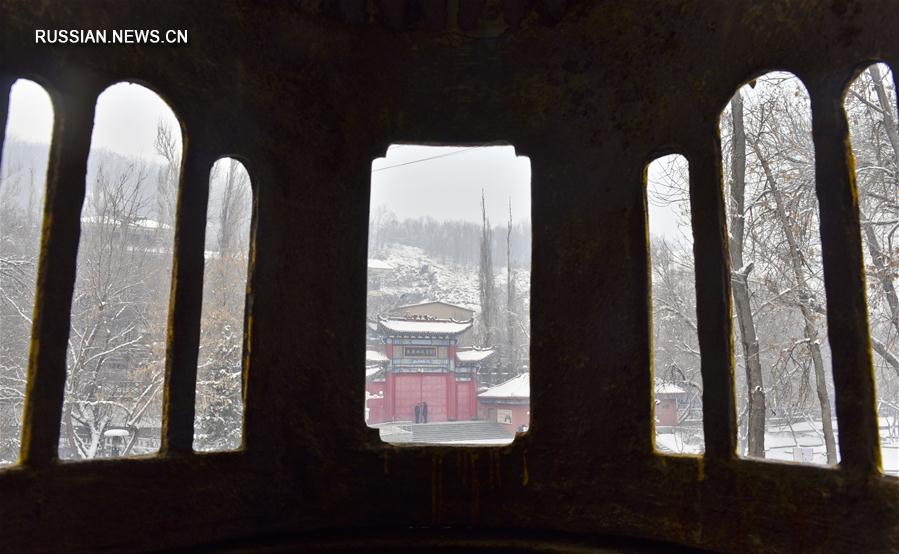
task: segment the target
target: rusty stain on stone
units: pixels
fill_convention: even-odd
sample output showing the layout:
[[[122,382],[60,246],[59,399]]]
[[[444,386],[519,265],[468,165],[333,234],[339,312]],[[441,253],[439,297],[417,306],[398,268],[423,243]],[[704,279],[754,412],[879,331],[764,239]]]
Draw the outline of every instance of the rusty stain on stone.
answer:
[[[522,486],[525,487],[527,486],[529,481],[529,477],[527,461],[527,450],[523,448],[522,453]]]
[[[480,472],[479,463],[479,453],[474,450],[468,454],[470,487],[470,516],[472,524],[476,524],[480,518],[480,481],[479,476]]]
[[[431,488],[431,521],[432,525],[437,525],[440,521],[440,514],[442,498],[443,476],[443,452],[435,451],[431,457],[431,462],[432,470],[431,475],[432,479]]]

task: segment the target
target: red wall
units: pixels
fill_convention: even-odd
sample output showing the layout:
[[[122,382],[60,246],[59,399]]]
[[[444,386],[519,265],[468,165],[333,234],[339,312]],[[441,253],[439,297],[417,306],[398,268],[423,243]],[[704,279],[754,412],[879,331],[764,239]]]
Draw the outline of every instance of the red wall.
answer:
[[[508,426],[510,431],[514,432],[523,425],[529,427],[529,411],[530,409],[529,404],[498,404],[481,401],[479,404],[479,417],[484,420],[502,423]],[[496,410],[506,410],[511,412],[511,423],[507,423],[503,421],[498,421]]]
[[[455,384],[456,388],[456,395],[458,411],[459,415],[456,419],[473,419],[476,414],[472,413],[472,404],[470,398],[470,394],[471,382],[459,382]]]
[[[382,383],[385,396],[383,408],[383,421],[415,421],[414,409],[416,404],[428,402],[428,422],[440,422],[452,420],[470,420],[476,418],[476,380],[456,382],[454,373],[388,373],[386,383]],[[374,394],[377,390],[373,390],[368,383],[366,389]],[[369,423],[377,423],[373,420],[370,412]]]
[[[385,381],[372,381],[366,383],[366,391],[371,394],[375,395],[379,394],[383,394],[386,387]]]
[[[395,383],[394,394],[394,419],[401,421],[415,421],[414,406],[425,401],[428,405],[428,422],[447,421],[447,398],[445,382],[445,375],[441,373],[430,374],[426,373],[408,374],[394,374]]]
[[[658,399],[655,405],[655,416],[658,426],[673,426],[677,424],[677,403],[675,398],[668,398],[666,399]]]
[[[475,380],[455,382],[457,414],[456,420],[472,420],[477,418],[477,404],[476,402],[477,384]]]
[[[381,423],[385,420],[384,408],[385,402],[384,398],[377,399],[369,398],[366,402],[366,406],[369,410],[367,422],[370,425]],[[366,382],[366,391],[373,395],[383,395],[386,385],[385,381],[374,381],[372,382]]]
[[[384,421],[384,413],[383,415],[384,402],[384,398],[372,398],[367,401],[366,407],[369,409],[369,414],[367,422],[370,425],[381,423]]]

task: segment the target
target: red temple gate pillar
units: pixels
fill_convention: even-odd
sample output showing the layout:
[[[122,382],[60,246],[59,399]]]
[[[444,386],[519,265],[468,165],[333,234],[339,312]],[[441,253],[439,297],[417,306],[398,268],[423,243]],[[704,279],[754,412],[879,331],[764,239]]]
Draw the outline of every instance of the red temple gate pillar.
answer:
[[[447,408],[446,419],[449,421],[458,419],[457,395],[456,392],[457,385],[456,384],[455,374],[451,371],[446,373],[445,387],[446,393],[446,404]]]

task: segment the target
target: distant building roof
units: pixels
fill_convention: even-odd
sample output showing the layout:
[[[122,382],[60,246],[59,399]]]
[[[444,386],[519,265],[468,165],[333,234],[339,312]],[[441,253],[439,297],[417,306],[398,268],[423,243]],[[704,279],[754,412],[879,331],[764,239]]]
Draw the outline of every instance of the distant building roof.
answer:
[[[391,265],[383,261],[369,258],[367,264],[368,269],[383,270],[390,270],[395,269]]]
[[[109,429],[104,432],[104,437],[126,437],[130,434],[128,430],[124,429]]]
[[[454,335],[461,334],[472,326],[472,320],[465,321],[447,320],[432,318],[421,316],[422,317],[404,318],[387,318],[379,320],[379,325],[382,331],[405,334],[420,335]]]
[[[372,350],[366,350],[366,363],[380,363],[389,361],[387,357],[383,354],[379,352]]]
[[[516,377],[488,389],[477,396],[480,398],[489,399],[494,398],[498,399],[515,398],[529,398],[530,394],[529,373],[525,373]]]
[[[106,224],[127,225],[134,227],[153,229],[173,229],[170,225],[147,218],[119,219],[104,215],[102,216],[86,216],[81,218],[81,223],[98,224]]]
[[[672,395],[677,394],[685,394],[686,391],[682,388],[676,385],[669,383],[660,383],[656,382],[654,389],[656,395],[664,394],[668,394]]]
[[[488,358],[494,354],[496,350],[490,349],[471,349],[473,350],[457,351],[456,354],[456,358],[459,362],[468,363],[480,362]]]
[[[475,311],[465,307],[450,303],[441,301],[424,301],[424,302],[413,304],[399,306],[393,310],[395,312],[400,311],[405,309],[416,308],[425,306],[429,305],[440,304],[468,312],[473,314]]]

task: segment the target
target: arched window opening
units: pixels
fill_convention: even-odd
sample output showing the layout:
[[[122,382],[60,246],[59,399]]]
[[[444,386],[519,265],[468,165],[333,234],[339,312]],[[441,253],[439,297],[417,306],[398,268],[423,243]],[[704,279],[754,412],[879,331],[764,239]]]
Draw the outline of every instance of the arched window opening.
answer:
[[[0,465],[15,464],[19,455],[34,300],[48,159],[54,115],[51,99],[41,86],[29,80],[18,79],[10,89],[8,114],[0,170]]]
[[[653,390],[655,449],[664,454],[698,454],[704,451],[702,399],[702,384],[697,327],[696,296],[689,191],[689,164],[682,155],[670,155],[655,159],[647,166],[647,187],[648,225],[650,237],[650,275],[652,288]]]
[[[815,191],[815,164],[810,99],[804,84],[792,74],[771,71],[739,89],[720,116],[726,202],[732,272],[733,308],[735,328],[736,390],[739,456],[832,465],[839,461],[830,349],[827,337],[825,295],[817,197]]]
[[[498,445],[511,443],[516,433],[526,431],[530,423],[529,322],[531,235],[530,210],[530,163],[526,157],[517,157],[512,146],[433,147],[416,145],[394,145],[372,164],[371,206],[369,227],[365,422],[379,429],[383,440],[390,443]]]
[[[86,196],[82,210],[76,279],[72,307],[66,381],[59,447],[60,459],[85,459],[136,455],[157,452],[161,440],[161,407],[175,214],[182,153],[180,124],[166,103],[155,93],[139,85],[121,82],[106,89],[98,98],[86,179]]]
[[[242,388],[242,352],[253,196],[249,175],[243,164],[233,158],[222,158],[213,165],[210,175],[210,190],[208,204],[201,332],[197,377],[194,437],[194,449],[198,451],[217,451],[238,449],[241,445],[243,413]]]
[[[899,300],[897,296],[897,275],[899,271],[899,162],[899,125],[897,119],[896,86],[891,69],[884,64],[874,64],[862,71],[849,88],[844,101],[849,127],[855,166],[862,243],[866,276],[868,315],[875,373],[879,432],[883,469],[886,474],[899,476]]]

